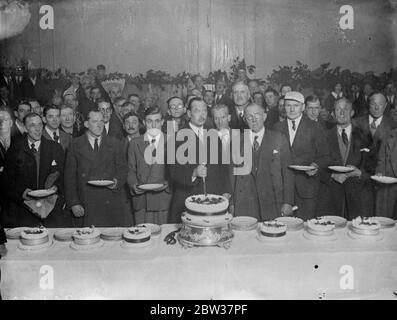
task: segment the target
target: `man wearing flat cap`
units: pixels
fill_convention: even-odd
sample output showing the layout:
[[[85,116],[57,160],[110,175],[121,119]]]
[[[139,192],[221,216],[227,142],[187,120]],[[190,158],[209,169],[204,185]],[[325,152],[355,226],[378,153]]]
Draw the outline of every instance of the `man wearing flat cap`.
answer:
[[[293,170],[295,178],[294,191],[294,197],[295,203],[298,207],[297,216],[305,220],[310,219],[316,216],[316,211],[318,192],[320,185],[320,172],[326,168],[328,164],[329,154],[326,138],[324,132],[317,122],[303,116],[303,112],[305,108],[305,102],[304,97],[300,92],[294,91],[286,92],[284,103],[287,117],[287,121],[277,123],[273,129],[284,134],[289,142],[291,153],[291,164],[296,165],[313,167],[313,169],[307,171]]]

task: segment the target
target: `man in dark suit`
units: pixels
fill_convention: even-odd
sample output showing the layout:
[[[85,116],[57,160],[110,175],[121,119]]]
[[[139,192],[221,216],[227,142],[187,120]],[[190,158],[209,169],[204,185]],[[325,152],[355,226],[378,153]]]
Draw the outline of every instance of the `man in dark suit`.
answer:
[[[244,118],[244,111],[245,107],[249,104],[250,98],[250,92],[248,86],[241,82],[239,82],[234,85],[232,90],[233,92],[234,105],[230,112],[231,117],[230,126],[233,129],[239,129],[242,133],[244,129],[249,129],[247,122]]]
[[[393,129],[385,138],[381,145],[379,153],[376,171],[377,175],[379,175],[397,178],[397,129]],[[380,185],[376,197],[376,215],[397,219],[397,184],[384,184]]]
[[[388,81],[384,87],[384,93],[387,101],[387,105],[385,110],[385,114],[388,115],[390,114],[390,110],[396,107],[397,103],[397,100],[395,92],[396,92],[395,86],[393,81]]]
[[[177,96],[173,96],[167,100],[168,110],[166,115],[164,119],[164,123],[162,129],[163,132],[166,133],[168,132],[168,125],[172,126],[173,129],[176,133],[180,129],[186,127],[188,120],[186,114],[186,108],[181,98]]]
[[[22,99],[36,99],[36,89],[39,85],[40,80],[37,74],[37,70],[33,69],[29,69],[24,75],[20,84],[21,96]]]
[[[305,102],[305,110],[304,112],[307,117],[312,120],[318,123],[324,130],[330,129],[336,125],[333,121],[323,119],[320,114],[322,109],[323,109],[320,103],[320,99],[317,96],[313,95],[314,96],[310,96],[306,97]]]
[[[295,186],[294,200],[298,208],[297,216],[305,220],[315,217],[320,183],[320,173],[328,166],[328,148],[323,130],[317,123],[303,116],[304,106],[304,97],[300,92],[290,91],[285,95],[285,108],[287,117],[287,121],[277,123],[273,128],[276,131],[283,133],[287,138],[290,143],[291,157],[291,163],[294,165],[312,166],[314,169],[303,171],[294,170]]]
[[[54,141],[60,144],[65,152],[72,140],[72,136],[60,130],[59,131],[60,121],[60,111],[57,107],[53,106],[48,106],[44,108],[43,115],[43,119],[45,126],[43,132],[43,137],[50,140]]]
[[[27,130],[27,135],[12,146],[6,156],[4,171],[3,188],[8,198],[14,206],[16,212],[13,212],[13,226],[29,226],[33,227],[42,224],[47,227],[70,227],[70,214],[62,210],[63,202],[63,179],[64,153],[60,145],[42,137],[43,124],[40,116],[34,113],[28,113],[24,119],[24,123]],[[28,202],[33,199],[29,196],[29,192],[38,189],[54,189],[58,194],[55,205],[50,213],[47,217],[42,217],[32,213],[27,208]]]
[[[94,225],[100,227],[124,226],[124,217],[120,189],[126,182],[127,169],[125,153],[121,141],[111,136],[104,134],[104,124],[102,112],[97,111],[90,111],[87,119],[84,124],[87,129],[85,134],[73,140],[68,149],[65,168],[65,191],[67,207],[71,209],[76,218],[74,222],[76,226],[89,226]],[[98,186],[87,183],[92,180],[108,180],[113,182],[106,186]]]
[[[363,131],[364,135],[368,139],[368,143],[370,151],[368,156],[367,169],[370,174],[374,174],[377,163],[377,158],[380,146],[386,136],[395,128],[397,128],[397,124],[391,117],[384,114],[387,104],[386,99],[382,92],[374,91],[369,97],[369,115],[368,115],[353,119],[353,124]]]
[[[318,215],[335,215],[344,217],[349,220],[359,216],[373,216],[374,201],[369,182],[370,175],[365,170],[365,163],[367,155],[367,142],[361,130],[351,125],[351,120],[354,113],[352,103],[346,97],[335,101],[334,116],[337,123],[336,127],[326,131],[327,140],[330,153],[330,160],[329,164],[335,166],[348,166],[352,168],[352,172],[342,173],[328,169],[324,170],[321,176],[321,185],[319,199]]]
[[[169,219],[169,223],[178,223],[181,219],[181,214],[185,209],[185,199],[191,195],[204,193],[204,179],[207,193],[222,195],[227,193],[230,197],[231,189],[228,166],[221,164],[221,147],[217,132],[213,128],[212,132],[216,137],[217,148],[218,156],[216,163],[211,163],[210,156],[214,151],[204,131],[204,127],[207,117],[207,107],[204,101],[198,97],[190,99],[188,106],[188,114],[190,121],[186,127],[178,132],[185,139],[182,141],[176,141],[175,145],[176,151],[175,164],[169,164],[170,175],[174,190]],[[189,146],[186,154],[181,155],[178,149],[182,145]],[[206,147],[206,155],[204,152]],[[195,151],[194,154],[191,150]]]
[[[231,109],[234,105],[233,101],[226,94],[226,83],[224,80],[220,79],[219,81],[218,79],[215,85],[215,104],[222,104],[227,106]]]
[[[23,120],[26,115],[32,111],[30,103],[27,101],[23,101],[18,104],[18,105],[16,110],[14,111],[15,121],[12,128],[11,129],[11,134],[15,139],[19,139],[23,138],[25,133],[26,133],[26,129],[23,123]]]
[[[122,140],[124,137],[122,124],[115,114],[113,113],[113,109],[110,103],[110,102],[101,99],[97,102],[98,108],[98,110],[103,114],[104,126],[104,133],[107,135],[112,136],[118,139],[118,140]]]
[[[85,129],[83,126],[83,128],[79,128],[76,122],[76,113],[73,108],[73,107],[65,105],[64,105],[60,107],[60,123],[59,130],[66,133],[70,135],[74,138],[78,137],[84,133]]]
[[[245,117],[250,128],[249,140],[243,139],[242,145],[249,144],[252,149],[252,156],[248,158],[245,154],[244,160],[252,162],[251,169],[246,173],[235,176],[233,197],[235,214],[239,215],[245,215],[252,216],[261,221],[271,220],[283,215],[291,215],[294,202],[294,179],[293,174],[288,167],[291,161],[289,148],[287,140],[282,134],[265,129],[264,124],[266,115],[264,107],[254,104],[249,104],[245,110]]]

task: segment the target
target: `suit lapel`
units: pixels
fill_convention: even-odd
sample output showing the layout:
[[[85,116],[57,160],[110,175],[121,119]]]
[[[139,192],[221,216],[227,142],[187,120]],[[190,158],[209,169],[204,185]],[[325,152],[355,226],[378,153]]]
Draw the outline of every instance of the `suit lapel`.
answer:
[[[338,139],[338,133],[336,125],[331,131],[329,137],[330,137],[329,141],[331,154],[333,154],[334,155],[336,160],[337,160],[337,164],[343,164],[343,159],[341,154],[340,151]]]

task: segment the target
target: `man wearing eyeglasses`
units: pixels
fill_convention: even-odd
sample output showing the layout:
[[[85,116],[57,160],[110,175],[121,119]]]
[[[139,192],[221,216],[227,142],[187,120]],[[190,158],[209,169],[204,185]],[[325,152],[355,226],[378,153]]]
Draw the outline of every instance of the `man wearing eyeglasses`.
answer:
[[[185,127],[187,123],[186,113],[186,109],[184,105],[183,101],[180,97],[176,96],[170,97],[167,102],[168,108],[167,115],[165,116],[164,123],[162,127],[162,131],[166,133],[168,132],[167,127],[168,123],[172,128],[176,132],[181,128]]]
[[[113,114],[113,109],[111,103],[105,100],[101,99],[97,102],[98,107],[98,111],[102,112],[104,124],[104,134],[115,137],[119,140],[122,140],[124,136],[123,131],[122,125],[115,114]]]

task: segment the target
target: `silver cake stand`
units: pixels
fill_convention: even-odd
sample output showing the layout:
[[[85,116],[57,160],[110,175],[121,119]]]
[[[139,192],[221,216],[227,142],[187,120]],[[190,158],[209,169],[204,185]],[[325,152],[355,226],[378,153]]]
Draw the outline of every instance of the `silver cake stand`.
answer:
[[[196,241],[193,239],[191,237],[188,233],[184,232],[184,229],[183,229],[178,233],[177,238],[182,247],[186,249],[188,248],[197,247],[220,247],[225,249],[229,249],[234,235],[231,231],[227,231],[227,230],[222,231],[221,237],[216,241],[207,240],[201,241]]]

